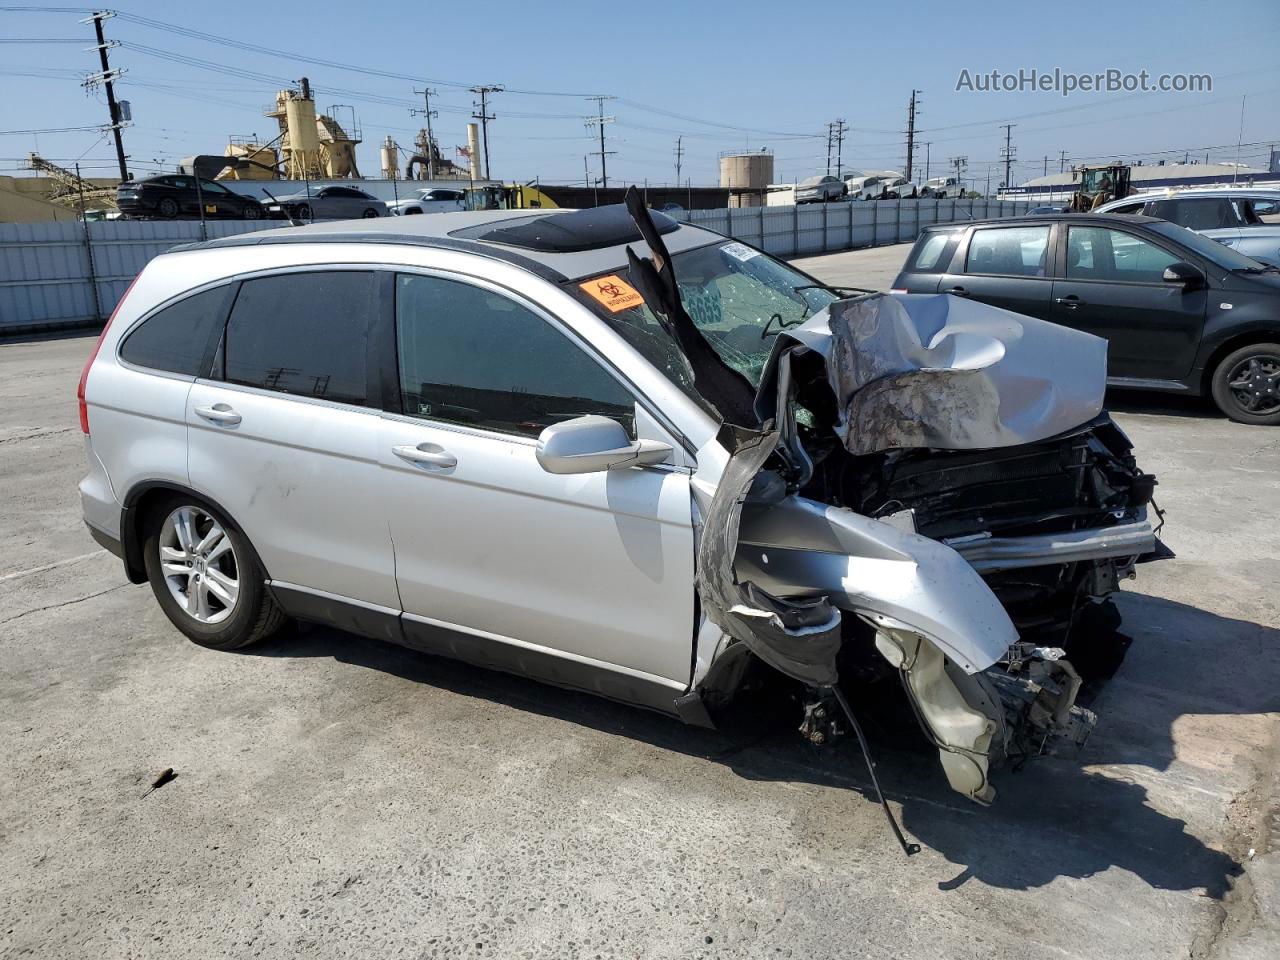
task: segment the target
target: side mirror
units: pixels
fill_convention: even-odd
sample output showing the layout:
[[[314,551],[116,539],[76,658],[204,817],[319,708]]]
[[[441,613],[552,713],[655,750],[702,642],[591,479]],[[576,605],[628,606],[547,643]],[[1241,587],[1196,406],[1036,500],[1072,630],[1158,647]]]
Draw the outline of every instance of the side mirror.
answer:
[[[1184,290],[1196,290],[1205,286],[1205,276],[1199,269],[1188,263],[1179,261],[1170,265],[1163,271],[1163,282],[1183,285]]]
[[[543,469],[552,474],[586,474],[627,467],[657,464],[666,461],[672,452],[671,445],[651,440],[630,440],[623,426],[616,421],[602,416],[586,415],[549,426],[539,435],[535,455]]]

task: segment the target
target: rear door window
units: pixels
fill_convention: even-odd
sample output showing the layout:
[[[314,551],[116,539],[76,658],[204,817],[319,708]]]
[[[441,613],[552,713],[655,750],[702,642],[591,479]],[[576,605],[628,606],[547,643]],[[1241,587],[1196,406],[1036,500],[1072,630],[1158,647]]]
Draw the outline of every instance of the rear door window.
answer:
[[[553,424],[590,413],[619,421],[634,438],[635,401],[631,393],[592,356],[541,317],[506,296],[462,282],[431,276],[399,275],[396,286],[396,319],[402,404],[407,415],[533,438]]]
[[[137,366],[195,377],[207,374],[210,357],[219,335],[235,284],[229,284],[198,293],[165,307],[145,320],[125,337],[119,352],[121,359]]]
[[[225,378],[227,382],[356,405],[365,404],[367,378],[366,345],[381,299],[378,295],[376,274],[365,271],[321,271],[283,274],[244,281],[227,324],[225,351]]]
[[[974,230],[966,259],[966,272],[978,274],[1016,275],[1035,277],[1046,277],[1046,260],[1050,226],[1046,225],[979,228]]]

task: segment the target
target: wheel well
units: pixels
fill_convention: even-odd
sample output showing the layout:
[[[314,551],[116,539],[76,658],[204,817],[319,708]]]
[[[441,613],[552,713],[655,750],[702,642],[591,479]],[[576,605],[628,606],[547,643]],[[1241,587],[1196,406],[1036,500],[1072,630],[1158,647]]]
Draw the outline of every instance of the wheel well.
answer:
[[[181,495],[214,509],[249,542],[249,539],[235,519],[221,504],[180,484],[164,481],[142,483],[132,489],[125,499],[121,521],[121,539],[127,576],[132,583],[139,584],[147,582],[147,577],[143,555],[143,522],[156,503],[175,495]],[[266,577],[270,579],[260,557],[250,543],[249,547]]]
[[[1274,342],[1280,341],[1280,332],[1272,330],[1255,330],[1249,332],[1238,334],[1228,339],[1216,347],[1206,362],[1201,379],[1201,387],[1203,395],[1210,396],[1213,375],[1222,359],[1236,350],[1252,344]]]

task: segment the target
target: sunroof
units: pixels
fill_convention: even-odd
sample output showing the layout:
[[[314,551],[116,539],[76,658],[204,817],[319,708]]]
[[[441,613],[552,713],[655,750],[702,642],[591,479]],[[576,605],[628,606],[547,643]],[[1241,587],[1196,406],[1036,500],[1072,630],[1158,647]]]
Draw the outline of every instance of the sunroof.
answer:
[[[553,253],[571,253],[640,241],[642,237],[622,203],[581,210],[533,216],[471,226],[449,233],[452,237],[496,243],[534,251]],[[659,234],[667,234],[679,228],[678,222],[655,210],[650,212]]]

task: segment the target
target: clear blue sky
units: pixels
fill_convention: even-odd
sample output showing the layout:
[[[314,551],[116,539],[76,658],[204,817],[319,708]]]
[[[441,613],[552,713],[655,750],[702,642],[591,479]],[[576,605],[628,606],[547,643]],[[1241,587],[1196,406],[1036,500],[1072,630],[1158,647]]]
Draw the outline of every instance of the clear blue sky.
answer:
[[[987,166],[999,163],[1003,122],[1014,122],[1015,183],[1057,167],[1060,150],[1078,161],[1195,156],[1234,160],[1244,94],[1244,142],[1280,141],[1280,4],[1275,0],[1205,0],[931,3],[672,3],[656,0],[624,6],[589,3],[432,3],[389,0],[374,3],[130,2],[115,9],[281,51],[271,55],[235,49],[120,18],[107,21],[113,65],[127,70],[118,95],[131,100],[135,125],[124,131],[135,174],[151,172],[194,152],[221,153],[229,134],[275,135],[274,122],[261,115],[282,80],[310,77],[322,109],[335,102],[354,105],[365,140],[358,155],[365,176],[378,175],[377,145],[387,133],[408,147],[421,121],[409,115],[415,82],[291,60],[291,53],[419,78],[439,90],[436,132],[444,149],[465,143],[472,84],[503,84],[514,91],[495,96],[490,136],[493,175],[507,179],[582,180],[583,156],[597,147],[580,118],[596,108],[582,96],[599,92],[620,98],[607,104],[610,182],[673,181],[675,138],[685,137],[684,177],[714,184],[719,151],[769,146],[776,154],[778,181],[826,171],[826,123],[841,117],[850,125],[844,148],[845,168],[902,168],[907,102],[913,87],[922,91],[918,140],[929,143],[934,176],[954,155],[968,156],[968,172],[983,187]],[[0,131],[73,127],[102,123],[106,110],[100,94],[86,96],[77,78],[97,68],[87,43],[0,43]],[[959,73],[1055,68],[1082,73],[1106,70],[1212,74],[1211,93],[986,93],[955,90]],[[0,136],[0,172],[12,172],[31,149],[110,175],[112,150],[95,132]],[[0,0],[0,39],[92,37],[77,12],[16,12]],[[141,47],[261,76],[231,75],[165,59]],[[1263,165],[1266,146],[1245,146],[1242,160]]]

